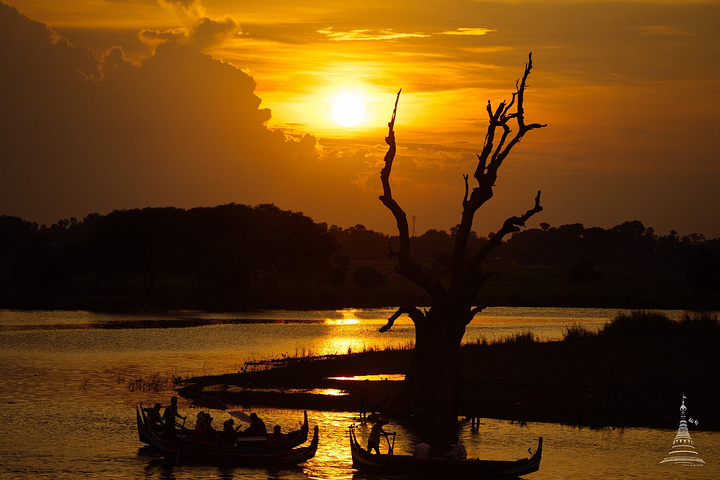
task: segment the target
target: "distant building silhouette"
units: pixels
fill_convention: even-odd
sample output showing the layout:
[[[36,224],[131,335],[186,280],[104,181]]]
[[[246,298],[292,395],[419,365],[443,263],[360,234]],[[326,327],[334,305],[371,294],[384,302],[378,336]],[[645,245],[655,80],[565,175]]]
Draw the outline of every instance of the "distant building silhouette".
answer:
[[[684,403],[685,398],[684,394],[680,410],[680,422],[678,430],[671,449],[666,458],[659,463],[664,464],[673,464],[687,466],[704,466],[705,462],[700,458],[693,444],[693,442],[688,430],[686,415],[687,408]]]

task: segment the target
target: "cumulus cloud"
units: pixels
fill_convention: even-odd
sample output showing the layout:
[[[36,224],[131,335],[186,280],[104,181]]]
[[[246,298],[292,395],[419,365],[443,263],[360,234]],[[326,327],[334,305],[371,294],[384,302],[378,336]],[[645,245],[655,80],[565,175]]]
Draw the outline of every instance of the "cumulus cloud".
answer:
[[[178,28],[163,31],[146,29],[139,32],[138,36],[141,41],[149,45],[155,46],[170,41],[175,41],[179,43],[186,42],[190,32],[184,28]]]
[[[230,17],[228,16],[221,20],[212,20],[206,17],[201,19],[192,26],[188,38],[188,44],[193,47],[202,50],[221,43],[230,36],[238,29],[238,24]]]
[[[215,20],[205,17],[201,18],[189,28],[177,28],[163,31],[157,30],[141,30],[138,35],[141,41],[150,45],[155,46],[170,41],[186,44],[201,51],[205,51],[210,48],[220,44],[238,30],[238,25],[233,18],[228,16],[220,20]]]
[[[166,10],[181,18],[191,19],[195,19],[203,17],[207,14],[202,0],[159,0],[159,4]]]
[[[258,203],[278,201],[289,193],[299,195],[297,177],[314,169],[316,140],[311,134],[293,138],[266,126],[271,111],[260,107],[261,101],[254,92],[256,82],[241,70],[203,54],[187,45],[170,42],[159,45],[152,56],[137,65],[127,62],[120,47],[112,48],[99,60],[87,49],[73,45],[46,27],[19,14],[15,9],[0,3],[0,90],[13,93],[0,96],[0,147],[3,173],[0,177],[0,202],[3,212],[42,222],[99,211],[153,205],[197,206],[230,202]],[[307,188],[318,190],[310,181]]]
[[[138,34],[139,40],[153,47],[169,41],[185,44],[201,51],[206,51],[215,46],[221,44],[239,30],[239,24],[230,16],[219,18],[211,18],[207,16],[205,7],[201,0],[159,0],[160,5],[167,11],[171,12],[183,26],[166,30],[157,30],[151,29],[141,30]]]

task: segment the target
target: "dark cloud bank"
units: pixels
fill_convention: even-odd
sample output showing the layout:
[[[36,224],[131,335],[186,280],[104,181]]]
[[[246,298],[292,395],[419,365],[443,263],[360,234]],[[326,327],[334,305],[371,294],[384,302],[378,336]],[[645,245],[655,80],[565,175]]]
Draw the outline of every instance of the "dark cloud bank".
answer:
[[[44,25],[28,19],[13,8],[0,3],[0,140],[0,214],[18,215],[29,220],[47,222],[70,216],[81,216],[92,211],[106,212],[118,208],[169,205],[184,207],[232,202],[249,203],[272,202],[280,195],[302,195],[296,180],[300,172],[316,165],[315,137],[292,138],[266,127],[271,112],[260,107],[261,100],[254,93],[255,81],[241,70],[203,54],[192,48],[172,41],[158,45],[154,54],[137,66],[125,60],[120,47],[111,48],[98,60],[88,49],[74,45]]]

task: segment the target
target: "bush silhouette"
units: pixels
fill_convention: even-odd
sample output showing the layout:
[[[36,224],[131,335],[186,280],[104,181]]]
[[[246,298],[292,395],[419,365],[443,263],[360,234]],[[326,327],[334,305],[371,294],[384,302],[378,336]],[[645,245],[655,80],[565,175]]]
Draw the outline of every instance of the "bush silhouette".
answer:
[[[369,266],[362,266],[357,269],[353,278],[355,284],[364,288],[373,288],[385,285],[387,280],[383,274],[374,268]]]

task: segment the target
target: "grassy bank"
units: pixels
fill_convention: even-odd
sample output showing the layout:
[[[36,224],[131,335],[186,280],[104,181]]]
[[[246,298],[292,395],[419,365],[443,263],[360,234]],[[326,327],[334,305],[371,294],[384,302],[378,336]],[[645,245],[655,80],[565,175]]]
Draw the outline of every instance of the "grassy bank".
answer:
[[[717,381],[720,376],[720,325],[717,318],[708,316],[688,317],[677,323],[658,313],[638,311],[628,315],[620,315],[598,332],[591,332],[569,324],[563,341],[538,342],[529,334],[516,335],[504,341],[465,345],[462,350],[461,394],[458,399],[458,409],[461,416],[474,407],[481,417],[508,419],[522,422],[539,421],[596,427],[603,426],[677,428],[681,395],[687,395],[690,415],[701,420],[697,428],[720,431],[720,418],[716,404],[720,388]],[[180,394],[187,397],[209,394],[245,408],[255,405],[316,409],[357,410],[359,392],[367,383],[332,378],[359,375],[405,373],[410,357],[410,350],[388,350],[324,357],[285,358],[264,368],[247,368],[242,372],[218,376],[192,378],[184,381]],[[370,381],[371,398],[377,410],[381,409],[400,385],[397,381]],[[331,389],[348,391],[349,395],[338,396],[313,394],[312,389]]]

